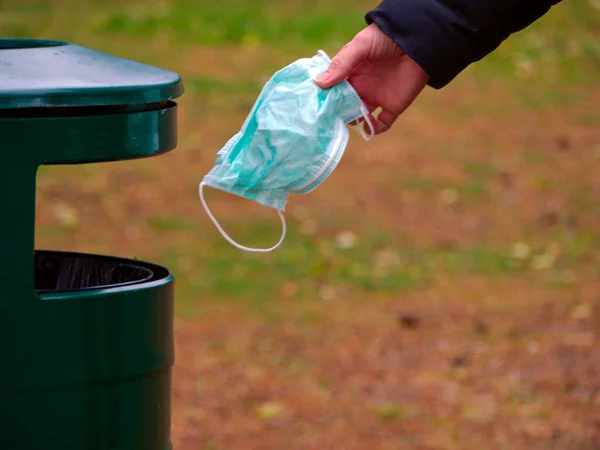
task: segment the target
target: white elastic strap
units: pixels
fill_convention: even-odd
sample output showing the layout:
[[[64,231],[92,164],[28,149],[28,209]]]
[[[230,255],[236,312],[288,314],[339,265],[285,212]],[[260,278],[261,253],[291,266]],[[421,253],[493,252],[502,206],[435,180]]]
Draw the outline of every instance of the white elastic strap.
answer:
[[[205,185],[205,182],[201,182],[199,186],[199,192],[201,201],[209,217],[223,237],[231,244],[237,248],[243,251],[264,253],[273,251],[281,245],[285,238],[286,234],[286,222],[281,210],[276,210],[279,216],[282,224],[282,234],[280,239],[273,247],[265,249],[250,248],[242,245],[233,240],[224,230],[213,215],[206,202],[204,196],[203,189]]]
[[[369,141],[373,139],[375,135],[375,132],[374,127],[369,117],[369,113],[368,112],[364,106],[361,106],[361,110],[363,114],[363,117],[365,122],[368,126],[370,134],[368,136],[366,133],[361,123],[358,124],[358,128],[361,135],[366,141]]]

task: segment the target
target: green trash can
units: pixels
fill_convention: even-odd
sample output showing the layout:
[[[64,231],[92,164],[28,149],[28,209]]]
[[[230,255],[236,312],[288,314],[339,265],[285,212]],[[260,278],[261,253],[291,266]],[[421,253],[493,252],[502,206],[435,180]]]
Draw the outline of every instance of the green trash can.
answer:
[[[174,361],[173,328],[173,277],[166,268],[150,263],[107,256],[34,250],[36,172],[39,165],[93,163],[148,157],[174,149],[177,141],[177,105],[172,101],[184,93],[179,75],[68,43],[30,39],[0,39],[0,450],[165,450],[171,448],[170,417],[171,372]]]

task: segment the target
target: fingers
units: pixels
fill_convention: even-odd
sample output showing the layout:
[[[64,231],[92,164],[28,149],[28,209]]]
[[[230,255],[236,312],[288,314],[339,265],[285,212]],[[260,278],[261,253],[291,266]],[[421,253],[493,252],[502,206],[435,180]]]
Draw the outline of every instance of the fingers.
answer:
[[[375,134],[378,135],[387,131],[390,129],[400,114],[395,114],[390,112],[386,110],[382,110],[373,124],[375,130]]]
[[[369,53],[369,47],[366,41],[359,37],[355,37],[351,42],[344,46],[340,52],[333,58],[327,70],[315,79],[315,83],[322,88],[330,87],[340,82],[348,77],[352,72],[355,67],[366,59]]]
[[[368,114],[368,118],[373,126],[375,135],[381,134],[389,130],[397,119],[400,114],[394,114],[385,110],[381,110],[381,111],[376,117],[370,113]],[[361,126],[365,132],[370,133],[368,126],[365,122],[364,116],[358,119],[349,123],[349,125],[356,126]]]

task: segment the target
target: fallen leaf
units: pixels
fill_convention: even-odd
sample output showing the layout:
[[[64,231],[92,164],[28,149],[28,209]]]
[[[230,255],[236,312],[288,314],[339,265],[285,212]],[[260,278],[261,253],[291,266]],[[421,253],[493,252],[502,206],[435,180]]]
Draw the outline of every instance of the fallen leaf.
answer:
[[[534,341],[528,344],[527,349],[528,353],[532,355],[538,354],[540,350],[540,344]]]
[[[440,199],[443,203],[447,205],[451,205],[457,202],[459,198],[459,196],[458,192],[454,189],[448,188],[449,189],[444,189],[440,194]]]
[[[54,206],[53,211],[54,215],[61,225],[68,228],[72,228],[76,227],[79,223],[79,219],[77,211],[72,207],[64,203],[60,203]]]
[[[385,272],[390,269],[392,269],[399,266],[401,262],[401,258],[396,252],[389,250],[383,250],[376,253],[374,257],[375,268],[381,270]]]
[[[291,298],[295,296],[298,292],[299,291],[299,287],[297,283],[291,282],[286,282],[281,286],[282,293],[284,297]]]
[[[293,207],[291,213],[294,218],[299,221],[301,221],[305,220],[309,218],[309,212],[307,208],[303,205],[298,205]]]
[[[358,241],[358,237],[353,231],[345,230],[338,234],[335,239],[337,247],[344,250],[349,249],[355,247]]]
[[[570,315],[572,319],[578,320],[587,319],[591,316],[592,312],[592,307],[591,305],[587,303],[583,303],[572,308]]]
[[[384,403],[374,407],[374,411],[380,419],[387,421],[395,420],[403,415],[403,411],[400,405],[393,403]]]
[[[323,285],[319,290],[319,296],[321,300],[328,301],[333,300],[336,298],[337,294],[336,290],[333,286],[327,285]]]
[[[535,270],[541,270],[548,269],[554,266],[555,262],[555,256],[550,253],[543,253],[532,258],[531,264],[531,268]]]
[[[528,258],[529,257],[531,253],[531,249],[529,245],[523,242],[518,242],[516,243],[515,243],[512,250],[512,254],[513,258],[520,260],[524,260]]]
[[[317,221],[314,219],[306,219],[301,222],[299,228],[301,233],[305,234],[306,235],[312,235],[316,233],[317,229]]]
[[[274,402],[266,402],[259,406],[256,411],[259,418],[263,420],[267,420],[275,418],[281,415],[284,409],[282,405],[278,403]]]

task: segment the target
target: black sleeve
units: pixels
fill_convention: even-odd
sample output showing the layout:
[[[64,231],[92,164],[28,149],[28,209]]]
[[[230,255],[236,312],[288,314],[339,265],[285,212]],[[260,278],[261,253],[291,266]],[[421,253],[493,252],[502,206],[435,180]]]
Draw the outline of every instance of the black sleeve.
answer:
[[[367,13],[366,20],[368,24],[374,23],[398,45],[409,56],[418,63],[430,77],[429,85],[437,89],[444,87],[470,64],[481,59],[493,51],[510,35],[525,28],[543,15],[561,0],[383,0],[378,7]]]

